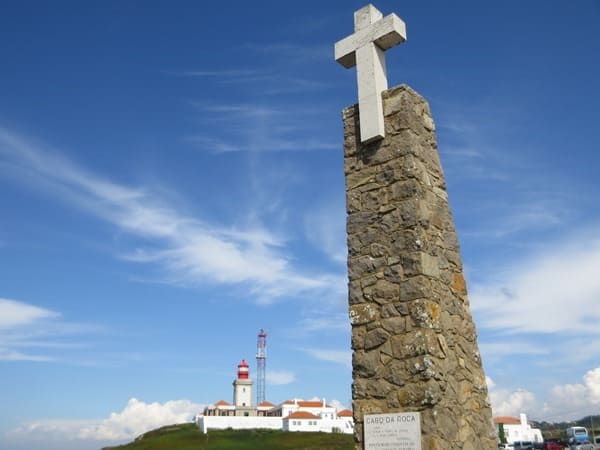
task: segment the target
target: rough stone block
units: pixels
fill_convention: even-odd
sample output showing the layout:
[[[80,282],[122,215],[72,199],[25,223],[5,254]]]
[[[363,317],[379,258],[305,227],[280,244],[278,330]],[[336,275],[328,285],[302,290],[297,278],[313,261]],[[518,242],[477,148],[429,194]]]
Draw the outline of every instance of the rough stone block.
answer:
[[[466,290],[466,282],[462,274],[463,273],[454,273],[452,277],[452,282],[451,286],[452,290],[458,293],[459,294],[465,295],[467,293]]]
[[[358,350],[360,351],[354,351],[352,360],[353,366],[353,376],[360,378],[369,378],[374,376],[379,371],[380,354],[376,350],[366,351]]]
[[[400,285],[400,301],[407,301],[422,298],[427,298],[432,295],[431,282],[428,277],[421,274],[404,280]]]
[[[409,311],[414,324],[419,328],[424,328],[439,329],[441,326],[440,317],[441,319],[441,307],[439,303],[429,299],[418,299],[408,304]]]
[[[374,305],[370,303],[363,303],[365,304],[352,305],[350,308],[350,321],[352,325],[359,325],[368,323],[374,321],[378,316],[378,308]]]
[[[406,318],[399,315],[386,318],[381,319],[381,325],[384,329],[390,333],[395,334],[405,333],[407,330],[406,322]],[[394,305],[385,305],[394,309],[398,313]]]
[[[377,347],[386,342],[389,337],[389,334],[381,328],[377,328],[367,333],[365,337],[364,344],[364,349],[369,350]]]

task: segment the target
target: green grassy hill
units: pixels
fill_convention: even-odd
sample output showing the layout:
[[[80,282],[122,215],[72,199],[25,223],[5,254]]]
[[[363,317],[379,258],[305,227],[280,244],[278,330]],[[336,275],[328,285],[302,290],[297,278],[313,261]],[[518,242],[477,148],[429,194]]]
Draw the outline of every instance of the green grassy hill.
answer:
[[[353,436],[349,435],[325,433],[286,432],[277,430],[214,430],[204,435],[195,424],[180,424],[168,426],[151,431],[140,436],[133,442],[125,445],[114,447],[109,447],[103,450],[232,450],[318,450],[354,450]]]

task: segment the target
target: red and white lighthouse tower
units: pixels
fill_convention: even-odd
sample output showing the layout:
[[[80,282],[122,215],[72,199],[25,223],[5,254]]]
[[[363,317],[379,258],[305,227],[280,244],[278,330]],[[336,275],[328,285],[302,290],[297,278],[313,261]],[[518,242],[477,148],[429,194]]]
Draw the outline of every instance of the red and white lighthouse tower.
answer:
[[[253,405],[253,397],[252,393],[253,383],[249,376],[249,366],[243,358],[242,361],[238,364],[237,379],[233,382],[234,392],[234,404],[238,409],[242,408],[251,408]]]

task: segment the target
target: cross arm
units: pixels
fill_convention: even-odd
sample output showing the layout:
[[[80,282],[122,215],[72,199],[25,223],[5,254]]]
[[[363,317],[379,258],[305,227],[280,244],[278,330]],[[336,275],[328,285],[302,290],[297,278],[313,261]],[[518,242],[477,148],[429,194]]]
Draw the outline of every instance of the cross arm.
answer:
[[[339,41],[335,45],[335,59],[346,68],[350,68],[356,65],[356,50],[365,45],[373,42],[384,51],[406,40],[406,27],[404,22],[395,14],[391,14],[366,28],[357,31],[353,34]]]

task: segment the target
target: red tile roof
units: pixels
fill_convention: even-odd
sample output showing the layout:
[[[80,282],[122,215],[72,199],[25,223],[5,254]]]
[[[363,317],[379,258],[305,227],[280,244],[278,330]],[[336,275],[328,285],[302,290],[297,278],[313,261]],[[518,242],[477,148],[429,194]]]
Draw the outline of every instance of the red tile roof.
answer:
[[[315,408],[324,406],[322,401],[308,401],[298,400],[295,402],[292,400],[286,400],[280,405],[292,405],[296,404],[301,407],[310,408],[310,407]],[[330,405],[325,405],[326,407],[330,407]]]
[[[338,412],[337,415],[339,417],[353,417],[353,413],[351,410],[345,409],[343,410]]]
[[[301,407],[321,407],[323,406],[323,402],[321,401],[298,401],[297,404]]]
[[[275,407],[275,405],[267,401],[264,401],[262,402],[257,406],[262,407]]]
[[[302,411],[297,411],[290,414],[285,418],[290,419],[288,418],[296,419],[320,419],[320,417],[308,412]]]
[[[496,424],[519,424],[521,423],[519,419],[514,417],[506,416],[504,416],[494,417],[493,422]]]
[[[216,406],[230,406],[232,405],[227,402],[223,400],[221,400],[214,405]]]

